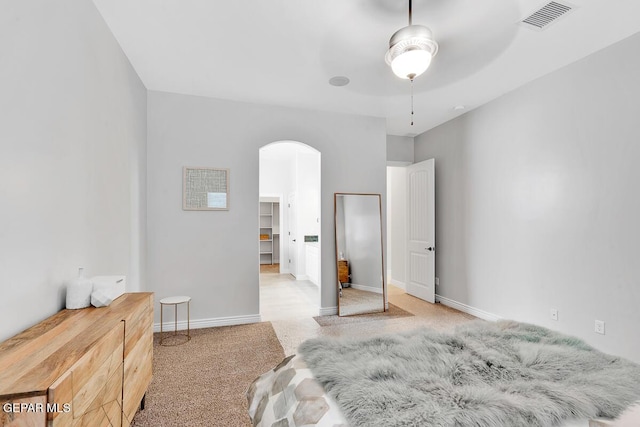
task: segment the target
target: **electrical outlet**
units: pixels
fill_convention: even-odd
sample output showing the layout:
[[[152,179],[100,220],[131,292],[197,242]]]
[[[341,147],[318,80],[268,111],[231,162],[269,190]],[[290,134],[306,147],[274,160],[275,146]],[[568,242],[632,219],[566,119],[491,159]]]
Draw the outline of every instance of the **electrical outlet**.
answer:
[[[558,310],[556,309],[551,309],[550,311],[550,315],[552,320],[558,321]]]
[[[439,278],[437,277],[435,277],[435,285],[438,286],[439,286]]]
[[[595,332],[599,334],[605,335],[605,322],[600,320],[595,320]]]

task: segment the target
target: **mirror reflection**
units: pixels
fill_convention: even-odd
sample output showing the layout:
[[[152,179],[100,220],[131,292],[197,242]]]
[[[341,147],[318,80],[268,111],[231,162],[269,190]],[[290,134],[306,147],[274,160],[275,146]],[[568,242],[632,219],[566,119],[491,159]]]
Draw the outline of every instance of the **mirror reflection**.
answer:
[[[334,198],[337,270],[338,282],[338,312],[339,316],[380,312],[385,311],[382,247],[381,200],[380,194],[365,194],[335,193]]]

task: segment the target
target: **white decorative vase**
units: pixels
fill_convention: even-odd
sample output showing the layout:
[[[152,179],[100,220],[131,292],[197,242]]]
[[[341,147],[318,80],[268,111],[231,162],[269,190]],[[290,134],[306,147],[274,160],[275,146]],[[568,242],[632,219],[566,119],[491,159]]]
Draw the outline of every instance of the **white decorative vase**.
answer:
[[[79,268],[79,272],[78,277],[72,280],[67,284],[66,303],[66,309],[77,309],[89,307],[91,304],[91,296],[93,288],[92,282],[83,275],[83,268]]]
[[[109,305],[110,305],[113,300],[112,298],[111,298],[102,291],[101,290],[97,290],[92,292],[91,297],[91,304],[95,307],[105,307]]]

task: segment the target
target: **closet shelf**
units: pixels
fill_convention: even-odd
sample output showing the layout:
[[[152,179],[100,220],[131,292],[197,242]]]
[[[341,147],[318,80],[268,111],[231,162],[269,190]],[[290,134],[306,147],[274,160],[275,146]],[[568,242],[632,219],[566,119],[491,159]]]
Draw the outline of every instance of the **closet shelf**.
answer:
[[[280,235],[279,231],[280,225],[280,206],[278,202],[272,202],[260,201],[259,210],[259,221],[260,229],[259,234],[267,239],[259,239],[260,245],[259,251],[260,259],[260,264],[278,264],[280,260],[279,252],[280,240]]]

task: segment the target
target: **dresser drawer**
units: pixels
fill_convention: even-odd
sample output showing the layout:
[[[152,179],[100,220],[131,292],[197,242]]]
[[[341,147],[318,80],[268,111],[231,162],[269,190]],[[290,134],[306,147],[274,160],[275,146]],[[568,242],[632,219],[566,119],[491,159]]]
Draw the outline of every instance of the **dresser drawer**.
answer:
[[[0,413],[0,426],[22,427],[31,426],[63,426],[120,427],[129,425],[150,382],[152,371],[152,353],[153,293],[125,293],[106,307],[63,310],[0,344],[0,403],[34,403],[45,410],[37,412]],[[123,404],[126,397],[128,403],[126,417]]]
[[[123,401],[124,426],[128,426],[132,420],[151,380],[152,375],[153,337],[153,332],[151,328],[146,328],[143,334],[125,359],[124,366]]]
[[[3,409],[7,404],[16,409],[10,411],[0,410],[0,426],[7,427],[29,427],[44,426],[46,421],[46,415],[44,411],[19,411],[20,405],[46,405],[46,396],[42,395],[38,396],[10,399],[4,399],[0,398],[0,405]]]
[[[153,319],[153,308],[145,306],[144,304],[132,319],[125,322],[125,343],[124,354],[125,360],[129,355],[129,354],[135,347],[143,336],[148,339],[148,335],[149,331],[152,331]]]
[[[49,404],[55,404],[59,411],[49,413],[49,418],[54,426],[73,425],[121,426],[121,414],[122,393],[124,328],[124,322],[119,322],[98,341],[62,376],[49,388],[48,395]],[[70,404],[70,410],[66,413],[64,407]],[[110,419],[107,414],[112,415]]]

